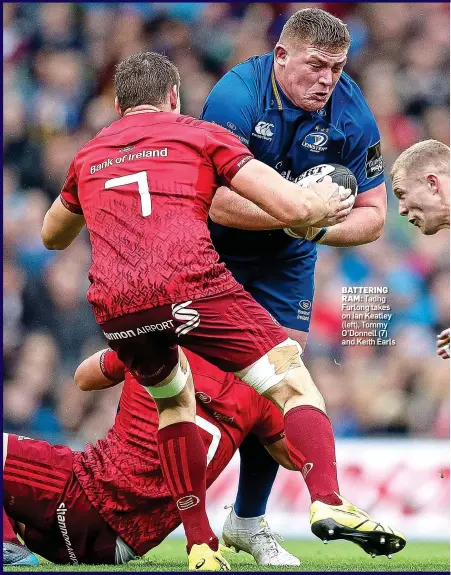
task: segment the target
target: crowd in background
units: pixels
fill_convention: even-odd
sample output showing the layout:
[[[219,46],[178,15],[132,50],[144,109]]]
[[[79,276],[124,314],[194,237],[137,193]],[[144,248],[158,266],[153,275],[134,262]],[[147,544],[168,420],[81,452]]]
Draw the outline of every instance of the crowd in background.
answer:
[[[253,55],[271,51],[286,19],[298,9],[316,4],[346,21],[353,36],[346,71],[359,83],[378,122],[387,172],[399,152],[420,139],[435,138],[449,145],[449,3],[345,3],[83,3],[5,3],[4,8],[4,173],[4,426],[7,431],[78,445],[102,435],[113,421],[120,389],[85,394],[77,389],[71,376],[80,361],[106,344],[85,299],[91,252],[86,232],[65,252],[49,252],[41,245],[40,230],[44,214],[64,183],[69,165],[78,148],[116,118],[112,78],[116,63],[135,51],[165,52],[181,71],[182,112],[197,117],[214,83],[231,67]],[[435,335],[449,325],[449,237],[446,231],[426,238],[400,218],[388,184],[389,215],[383,236],[373,244],[347,249],[319,247],[313,320],[305,360],[325,397],[338,437],[387,435],[449,437],[449,364],[435,355]],[[388,330],[397,345],[381,347],[342,347],[342,286],[359,286],[387,286],[393,317]]]

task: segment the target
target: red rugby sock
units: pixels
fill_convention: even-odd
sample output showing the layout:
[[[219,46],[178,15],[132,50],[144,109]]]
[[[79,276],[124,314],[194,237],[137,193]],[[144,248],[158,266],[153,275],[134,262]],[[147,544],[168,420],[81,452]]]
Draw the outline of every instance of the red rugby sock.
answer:
[[[19,545],[21,544],[17,537],[12,525],[11,521],[7,515],[3,507],[3,541],[8,542],[14,543]]]
[[[336,495],[339,491],[335,458],[335,441],[331,422],[324,412],[312,406],[304,405],[290,409],[284,416],[286,443],[292,461],[301,472],[304,478],[310,494],[312,502],[317,500],[332,505],[342,505],[341,499]]]
[[[183,422],[170,425],[158,431],[158,443],[159,453],[163,474],[180,513],[187,539],[187,551],[190,552],[192,545],[206,543],[214,550],[218,550],[218,540],[210,526],[205,508],[206,490],[206,449],[196,424],[188,422]]]

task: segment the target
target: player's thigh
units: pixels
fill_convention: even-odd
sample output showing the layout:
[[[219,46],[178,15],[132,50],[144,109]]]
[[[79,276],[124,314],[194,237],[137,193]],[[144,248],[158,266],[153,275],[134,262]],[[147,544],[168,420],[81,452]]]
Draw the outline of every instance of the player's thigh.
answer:
[[[252,364],[277,345],[287,339],[287,334],[277,323],[272,316],[245,291],[241,285],[228,292],[194,301],[190,307],[196,310],[199,316],[199,325],[180,338],[180,345],[184,346],[212,363],[224,371],[231,372],[236,372]]]
[[[169,376],[179,360],[179,353],[175,335],[175,327],[171,306],[166,305],[113,319],[102,324],[101,328],[112,349],[116,351],[119,357],[142,385],[151,386],[161,382]]]
[[[247,289],[259,304],[269,311],[282,326],[294,331],[289,335],[304,347],[306,337],[298,337],[296,332],[309,333],[314,293],[314,275],[316,255],[309,254],[295,257],[283,261],[277,266],[272,265],[262,266],[258,277],[254,279]]]
[[[70,480],[72,473],[73,452],[66,446],[54,446],[44,441],[34,440],[8,433],[7,442],[7,450],[3,476],[4,498],[4,504],[6,511],[14,520],[40,528],[44,523],[53,521],[58,503]]]

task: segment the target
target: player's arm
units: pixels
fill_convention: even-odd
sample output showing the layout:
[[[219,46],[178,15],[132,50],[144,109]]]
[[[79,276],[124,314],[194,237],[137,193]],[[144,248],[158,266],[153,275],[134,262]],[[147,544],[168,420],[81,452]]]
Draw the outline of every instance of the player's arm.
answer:
[[[85,220],[83,215],[74,213],[64,206],[60,196],[55,200],[50,208],[45,215],[41,232],[42,241],[45,247],[50,250],[63,250],[71,244],[79,234],[85,225]]]
[[[266,230],[281,229],[286,227],[283,223],[270,215],[260,208],[254,203],[239,195],[226,186],[220,186],[214,197],[209,214],[212,221],[219,224],[229,227],[246,230]]]
[[[222,128],[207,126],[205,130],[204,154],[212,163],[218,175],[240,195],[257,205],[274,218],[280,221],[283,227],[301,225],[329,226],[344,220],[352,208],[354,201],[351,191],[337,186],[327,175],[321,183],[313,183],[300,194],[298,186],[286,180],[270,167],[253,158],[246,147],[234,136]]]
[[[337,195],[338,189],[328,176],[320,183],[312,183],[300,191],[299,186],[286,180],[270,167],[254,159],[241,169],[231,184],[231,189],[222,185],[217,191],[210,210],[211,221],[230,227],[245,230],[263,230],[282,229],[287,227],[286,220],[296,218],[300,224],[289,225],[303,236],[309,227],[315,226],[319,229],[345,221],[355,203],[349,192],[341,188],[341,198]]]
[[[275,460],[283,467],[289,470],[298,471],[297,467],[293,463],[289,455],[287,447],[284,438],[283,438],[269,445],[265,445],[266,449],[273,458]]]
[[[94,354],[82,362],[78,367],[74,375],[74,379],[78,387],[83,391],[89,391],[100,390],[112,387],[123,381],[125,376],[125,365],[119,359],[115,351],[109,349],[105,349]]]
[[[385,221],[387,209],[387,196],[385,184],[382,183],[375,187],[357,195],[353,208],[346,220],[328,228],[320,243],[331,246],[338,247],[354,246],[372,242],[378,239],[382,232]],[[306,237],[307,231],[307,227],[302,227],[291,230],[300,237]]]
[[[45,215],[41,235],[42,240],[45,247],[50,250],[62,250],[68,247],[80,233],[85,224],[83,213],[78,197],[78,185],[74,159],[71,164],[68,175],[60,195],[54,202]]]
[[[255,396],[255,407],[258,416],[255,424],[251,431],[265,447],[271,456],[282,466],[290,470],[296,470],[289,456],[284,437],[284,419],[280,410],[271,402],[266,398],[262,396]]]

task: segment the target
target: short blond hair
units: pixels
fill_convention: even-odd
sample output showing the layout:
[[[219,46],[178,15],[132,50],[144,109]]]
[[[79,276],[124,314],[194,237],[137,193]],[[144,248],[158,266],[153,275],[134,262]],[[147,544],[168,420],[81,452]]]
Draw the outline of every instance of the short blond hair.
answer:
[[[430,139],[416,143],[401,153],[392,166],[390,174],[392,180],[396,173],[402,170],[409,175],[418,176],[426,167],[430,167],[442,173],[449,174],[450,164],[450,148],[437,140]]]
[[[294,13],[285,24],[281,33],[279,41],[283,43],[289,41],[297,43],[305,43],[310,44],[316,47],[326,47],[341,50],[348,49],[350,45],[350,35],[346,24],[331,14],[319,8],[305,8]]]

